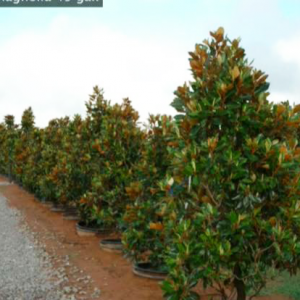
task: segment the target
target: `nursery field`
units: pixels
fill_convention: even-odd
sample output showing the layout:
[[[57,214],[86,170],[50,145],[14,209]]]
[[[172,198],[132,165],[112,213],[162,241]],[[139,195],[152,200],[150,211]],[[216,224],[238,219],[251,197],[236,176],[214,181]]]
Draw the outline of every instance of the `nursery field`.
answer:
[[[287,275],[296,280],[300,264],[300,105],[292,105],[287,101],[275,104],[268,101],[269,85],[266,74],[254,68],[247,58],[239,39],[228,39],[221,27],[188,54],[193,80],[177,88],[171,106],[178,112],[175,117],[164,115],[150,115],[147,124],[141,126],[138,113],[127,98],[120,104],[113,104],[105,99],[103,90],[96,86],[86,103],[86,118],[79,115],[51,120],[45,128],[36,127],[32,108],[25,109],[20,124],[16,124],[14,116],[8,114],[0,125],[0,175],[16,184],[1,186],[1,190],[12,206],[20,210],[34,233],[42,236],[45,247],[65,257],[92,278],[90,289],[103,299],[147,299],[188,300],[209,299],[236,300],[257,299],[272,280],[270,270],[275,270],[280,278]],[[283,299],[284,296],[272,296],[271,299]]]
[[[70,294],[74,294],[76,299],[150,299],[161,299],[161,291],[156,281],[149,280],[136,277],[132,272],[130,263],[119,254],[110,253],[100,249],[99,245],[100,237],[79,237],[76,232],[75,227],[76,221],[64,220],[61,213],[51,212],[49,208],[44,206],[36,201],[33,195],[28,193],[18,186],[13,184],[8,186],[0,186],[0,193],[4,195],[8,200],[10,206],[20,211],[24,217],[25,224],[26,223],[49,255],[55,269],[65,268],[64,276],[66,279],[60,284],[59,289],[62,290],[67,287],[76,288],[78,292],[73,293],[71,288]],[[95,289],[102,292],[96,298]],[[4,178],[0,178],[1,181],[8,181]],[[75,267],[78,272],[73,272]],[[84,292],[81,296],[80,292]],[[82,278],[85,279],[77,281]]]
[[[121,300],[125,299],[138,300],[142,299],[149,300],[156,300],[163,299],[161,290],[158,281],[135,276],[132,271],[132,264],[120,254],[107,252],[99,247],[99,240],[110,236],[103,236],[86,237],[78,236],[75,229],[76,221],[68,220],[64,220],[61,213],[53,212],[47,207],[36,200],[34,196],[15,184],[7,185],[1,185],[1,183],[8,183],[7,178],[0,176],[0,194],[4,195],[7,199],[10,207],[18,210],[23,217],[20,226],[25,224],[33,235],[35,240],[38,244],[49,256],[53,270],[64,270],[59,274],[63,274],[63,280],[53,278],[49,280],[57,284],[54,289],[60,292],[59,300],[63,299],[67,300],[71,299],[86,300],[90,299]],[[284,300],[291,299],[287,296],[279,295],[274,295],[274,291],[280,288],[282,284],[277,283],[266,291],[264,296],[256,297],[256,299],[265,300]],[[199,293],[204,300],[212,299],[219,300],[218,296],[214,294],[212,290],[204,291],[199,286]],[[54,300],[53,292],[50,298],[43,298],[45,299]],[[288,276],[284,280],[289,281]],[[0,288],[0,300],[2,294]]]

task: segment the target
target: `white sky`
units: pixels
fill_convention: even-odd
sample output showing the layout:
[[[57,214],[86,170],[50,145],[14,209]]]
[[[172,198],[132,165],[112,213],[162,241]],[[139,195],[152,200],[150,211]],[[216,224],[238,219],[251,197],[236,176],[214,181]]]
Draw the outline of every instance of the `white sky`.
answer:
[[[14,114],[19,122],[22,112],[31,105],[35,114],[37,126],[45,126],[50,119],[67,115],[72,116],[77,113],[86,114],[84,105],[95,84],[104,89],[106,98],[118,103],[125,97],[129,97],[140,114],[143,121],[147,118],[149,113],[176,113],[169,105],[177,87],[190,79],[190,75],[187,52],[193,50],[195,44],[208,37],[208,32],[222,25],[230,38],[240,37],[250,61],[254,59],[254,66],[261,69],[270,75],[271,89],[271,100],[282,101],[289,99],[293,103],[300,103],[300,58],[299,54],[300,42],[300,1],[293,0],[152,0],[104,0],[104,8],[83,9],[0,9],[0,119],[9,114]]]

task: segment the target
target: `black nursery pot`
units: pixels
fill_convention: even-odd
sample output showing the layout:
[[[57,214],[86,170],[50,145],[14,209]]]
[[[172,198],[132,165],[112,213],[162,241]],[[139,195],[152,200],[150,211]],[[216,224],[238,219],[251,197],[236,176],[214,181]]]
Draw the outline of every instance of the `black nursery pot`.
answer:
[[[60,204],[55,204],[57,203],[53,204],[50,210],[53,212],[64,212],[64,206]]]
[[[123,247],[121,239],[104,239],[100,241],[100,248],[104,250],[109,252],[122,253],[123,249]]]
[[[87,224],[83,221],[81,221],[76,224],[76,230],[78,235],[81,236],[94,236],[100,234],[107,234],[111,232],[113,230],[109,228],[98,228],[100,227],[85,225]]]
[[[66,220],[76,220],[78,221],[80,219],[76,208],[74,207],[69,207],[65,208],[63,215],[63,218]]]
[[[64,212],[66,214],[77,214],[78,212],[76,207],[72,207],[66,206]]]
[[[136,263],[133,267],[133,273],[138,276],[151,279],[159,280],[163,280],[167,277],[168,273],[164,271],[158,270],[157,268],[153,267],[151,263],[147,262],[143,262],[145,263]]]
[[[18,186],[22,188],[23,187],[22,182],[20,179],[14,179],[13,182],[18,185]]]
[[[50,208],[52,208],[53,204],[53,202],[48,200],[44,200],[43,202],[42,200],[42,204]]]
[[[46,200],[45,197],[40,196],[38,193],[37,194],[36,192],[34,197],[36,201],[43,204]]]

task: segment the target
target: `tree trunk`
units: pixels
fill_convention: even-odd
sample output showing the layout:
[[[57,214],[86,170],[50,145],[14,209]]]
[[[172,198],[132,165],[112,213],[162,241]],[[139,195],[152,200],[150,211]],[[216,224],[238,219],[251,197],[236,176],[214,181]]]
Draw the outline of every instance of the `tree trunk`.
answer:
[[[234,268],[234,273],[235,277],[234,281],[234,285],[236,289],[237,293],[237,300],[246,300],[246,288],[244,282],[241,278],[242,278],[242,273],[239,264],[237,263]]]

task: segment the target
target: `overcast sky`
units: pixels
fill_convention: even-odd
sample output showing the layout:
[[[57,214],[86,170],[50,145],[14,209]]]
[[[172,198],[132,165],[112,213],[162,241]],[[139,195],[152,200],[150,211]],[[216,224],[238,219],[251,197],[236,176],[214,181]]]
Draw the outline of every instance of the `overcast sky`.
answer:
[[[241,37],[249,60],[254,60],[253,65],[270,75],[271,91],[270,100],[277,101],[289,100],[293,103],[300,103],[300,0],[125,0],[104,0],[104,8],[62,8],[58,9],[24,8],[0,9],[0,120],[6,114],[15,114],[18,123],[23,111],[32,105],[38,126],[46,126],[50,119],[67,115],[72,116],[77,113],[85,114],[85,103],[95,84],[104,89],[106,98],[115,103],[120,103],[122,98],[129,97],[144,121],[150,113],[160,113],[175,114],[169,104],[173,99],[173,93],[177,87],[190,79],[188,52],[194,50],[195,44],[208,37],[209,33],[222,25],[230,38]]]

